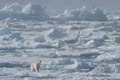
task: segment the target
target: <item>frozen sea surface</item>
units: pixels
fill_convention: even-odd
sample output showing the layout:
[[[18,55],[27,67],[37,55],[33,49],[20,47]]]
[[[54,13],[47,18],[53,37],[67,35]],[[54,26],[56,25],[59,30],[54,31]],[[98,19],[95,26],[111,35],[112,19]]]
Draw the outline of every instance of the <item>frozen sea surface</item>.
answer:
[[[22,20],[10,18],[8,18],[0,20],[0,80],[119,80],[120,78],[120,20],[119,20],[113,17],[118,16],[119,18],[120,14],[114,14],[116,13],[107,15],[108,19],[107,21],[69,21],[49,20],[45,21],[31,20]],[[30,68],[30,64],[33,62],[38,61],[36,60],[41,60],[42,62],[40,66],[40,72],[31,72]],[[21,8],[17,3],[11,6],[7,6],[2,10],[4,11],[8,9],[11,13],[11,16],[15,10],[11,11],[11,7],[16,8],[13,6],[18,6],[20,9],[15,14],[19,13],[21,9]],[[23,12],[26,12],[27,7],[28,8],[33,8],[33,11],[36,6],[40,9],[44,9],[37,5],[28,4],[24,9]],[[28,10],[29,14],[32,14],[32,12]],[[75,10],[68,14],[72,14],[72,12],[75,12]],[[36,8],[35,11],[37,11]]]
[[[1,26],[0,45],[0,79],[5,80],[40,80],[38,79],[45,80],[78,80],[102,80],[100,79],[116,80],[120,79],[119,75],[120,71],[120,44],[119,40],[120,34],[120,21],[109,21],[103,22],[95,21],[89,22],[91,21],[66,21],[65,24],[61,24],[57,21],[53,21],[53,24],[49,24],[46,22],[33,21],[29,20],[28,21],[24,20],[13,20],[12,22],[10,18],[8,21],[4,20],[0,21]],[[40,72],[31,72],[30,69],[30,64],[35,61],[38,61],[36,60],[40,60],[42,61],[41,65]],[[4,28],[2,27],[7,27],[8,28]],[[53,36],[56,35],[58,36]]]

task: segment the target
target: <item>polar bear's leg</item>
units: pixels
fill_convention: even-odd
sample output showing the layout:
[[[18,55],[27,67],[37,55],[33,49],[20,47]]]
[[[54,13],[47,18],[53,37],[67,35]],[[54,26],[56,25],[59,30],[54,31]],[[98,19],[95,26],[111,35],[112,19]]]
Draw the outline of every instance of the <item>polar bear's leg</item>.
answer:
[[[31,72],[35,72],[35,67],[34,69],[35,65],[33,62],[31,65]]]
[[[32,63],[31,66],[31,72],[34,72],[33,65]]]
[[[36,68],[37,72],[39,72],[39,67]]]
[[[35,69],[30,70],[33,72],[35,72]]]
[[[35,72],[37,72],[37,67],[35,65]]]

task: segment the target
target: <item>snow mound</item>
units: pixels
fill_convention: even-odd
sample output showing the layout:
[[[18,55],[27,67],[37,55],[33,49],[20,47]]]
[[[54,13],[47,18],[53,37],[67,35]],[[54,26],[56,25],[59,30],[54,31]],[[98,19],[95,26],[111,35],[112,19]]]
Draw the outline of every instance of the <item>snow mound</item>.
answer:
[[[46,32],[46,37],[49,36],[47,37],[53,40],[62,38],[68,35],[65,33],[60,32],[58,29],[54,28],[51,29]]]
[[[4,5],[6,6],[2,9],[2,11],[6,11],[11,12],[21,13],[22,9],[22,5],[21,7],[17,2],[15,3],[14,3],[10,5],[6,4],[8,5]]]
[[[33,40],[36,42],[45,42],[46,41],[44,35],[41,35]]]
[[[66,11],[62,14],[57,16],[57,18],[60,18],[62,20],[78,20],[91,21],[106,21],[107,19],[106,15],[105,15],[101,9],[94,8],[90,8],[85,6],[80,9],[72,10],[73,11],[64,10]]]
[[[34,4],[30,3],[29,4],[25,6],[22,10],[22,13],[24,13],[32,16],[37,19],[48,19],[48,15],[46,15],[45,10],[46,9],[42,7],[38,4]]]
[[[0,35],[2,35],[11,34],[11,30],[8,28],[0,28]]]

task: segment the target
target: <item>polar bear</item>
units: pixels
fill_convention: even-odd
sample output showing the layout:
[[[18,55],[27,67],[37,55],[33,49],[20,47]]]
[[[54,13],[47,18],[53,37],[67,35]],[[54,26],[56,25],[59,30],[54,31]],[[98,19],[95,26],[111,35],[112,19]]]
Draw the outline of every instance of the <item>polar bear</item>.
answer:
[[[33,62],[31,65],[31,72],[39,72],[41,61],[39,59],[37,62]]]

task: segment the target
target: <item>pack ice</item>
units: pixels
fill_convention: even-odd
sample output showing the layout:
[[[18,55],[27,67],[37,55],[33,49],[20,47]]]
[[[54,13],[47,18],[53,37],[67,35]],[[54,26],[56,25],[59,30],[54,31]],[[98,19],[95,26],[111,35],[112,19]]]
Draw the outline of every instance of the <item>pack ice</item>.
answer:
[[[16,18],[16,19],[29,20],[29,19],[36,20],[34,19],[39,20],[45,20],[49,18],[47,14],[45,12],[45,8],[40,6],[39,4],[34,4],[30,3],[25,6],[22,6],[17,3],[14,3],[10,5],[6,5],[1,11],[0,9],[0,19],[2,19],[9,18],[9,17],[13,19]]]
[[[57,80],[120,80],[120,21],[118,18],[120,15],[120,13],[110,12],[105,12],[102,10],[97,8],[83,7],[78,9],[70,10],[66,10],[62,15],[61,13],[52,17],[49,13],[49,9],[41,6],[39,4],[29,3],[26,5],[21,5],[17,3],[7,4],[4,8],[0,10],[0,80]],[[42,61],[39,67],[39,72],[31,72],[30,65],[34,62],[38,61],[38,60]],[[46,10],[47,9],[47,13]]]
[[[85,6],[79,9],[73,10],[65,10],[63,14],[58,15],[57,18],[61,19],[62,20],[73,20],[80,21],[78,20],[83,21],[106,21],[107,19],[106,15],[104,13],[101,9],[94,8],[90,8]]]

